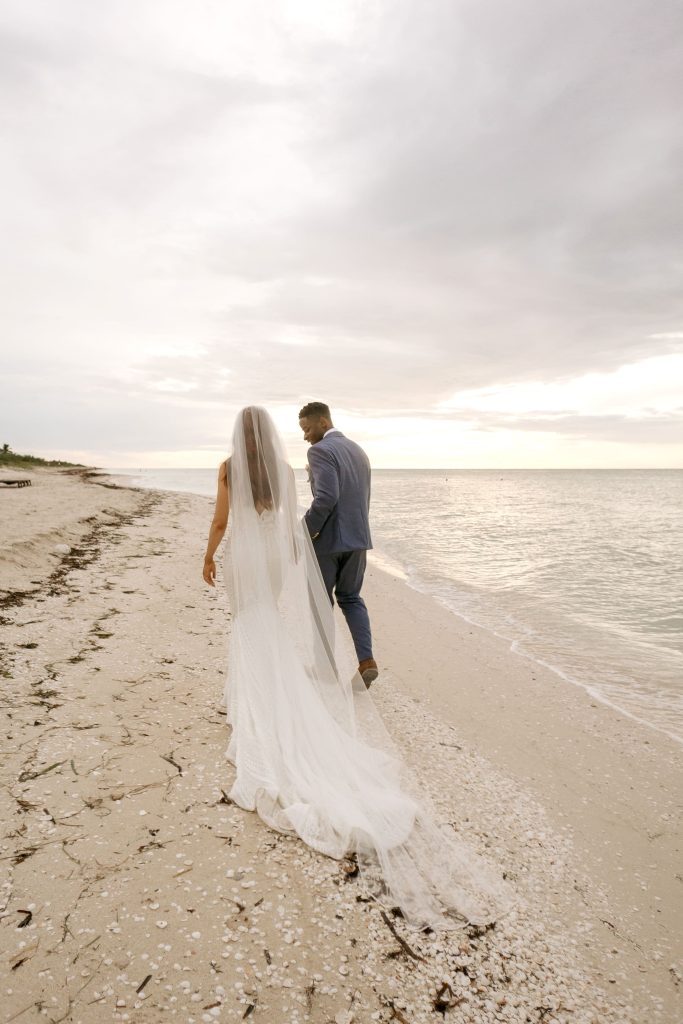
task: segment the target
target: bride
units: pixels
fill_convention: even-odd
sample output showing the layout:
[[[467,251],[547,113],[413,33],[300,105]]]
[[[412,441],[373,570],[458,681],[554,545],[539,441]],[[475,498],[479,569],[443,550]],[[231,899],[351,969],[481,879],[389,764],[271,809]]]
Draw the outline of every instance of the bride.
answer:
[[[263,407],[249,406],[240,411],[235,424],[231,457],[220,465],[215,513],[209,537],[203,575],[208,585],[216,585],[214,554],[227,529],[224,574],[232,617],[225,696],[228,724],[232,727],[226,755],[237,771],[229,796],[240,807],[255,811],[272,829],[298,836],[313,849],[335,859],[354,856],[361,870],[378,883],[377,899],[388,907],[398,906],[409,925],[442,930],[491,921],[508,903],[503,882],[446,826],[437,825],[436,813],[394,744],[359,673],[344,629],[338,629],[307,528],[298,513],[294,475],[273,420]]]

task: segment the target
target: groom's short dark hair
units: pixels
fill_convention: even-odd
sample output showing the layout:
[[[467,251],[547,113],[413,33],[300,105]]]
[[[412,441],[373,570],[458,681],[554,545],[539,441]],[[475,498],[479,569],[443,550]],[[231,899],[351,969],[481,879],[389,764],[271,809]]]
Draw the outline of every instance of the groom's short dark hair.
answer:
[[[329,406],[324,403],[315,401],[307,404],[299,411],[299,419],[311,417],[316,418],[325,417],[331,421],[331,414]]]

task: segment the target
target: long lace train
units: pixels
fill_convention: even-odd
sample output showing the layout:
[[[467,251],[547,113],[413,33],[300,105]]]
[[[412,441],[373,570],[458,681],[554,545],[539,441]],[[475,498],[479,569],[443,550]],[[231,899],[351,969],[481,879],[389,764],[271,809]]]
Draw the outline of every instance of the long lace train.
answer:
[[[258,529],[277,603],[236,602],[232,587],[233,573],[231,536],[226,541],[225,578],[233,613],[225,694],[228,723],[233,727],[225,755],[235,765],[236,777],[228,795],[240,807],[255,811],[271,828],[297,836],[317,851],[338,860],[355,852],[360,868],[383,886],[387,906],[399,905],[408,923],[447,930],[467,922],[489,923],[509,903],[505,887],[490,868],[460,841],[449,825],[438,826],[436,812],[404,763],[354,665],[352,655],[344,649],[344,630],[335,630],[332,674],[320,670],[321,660],[310,655],[315,643],[302,646],[298,634],[302,609],[287,604],[288,588],[282,585],[276,516],[268,511],[259,517]],[[341,670],[349,675],[342,688],[337,677]]]

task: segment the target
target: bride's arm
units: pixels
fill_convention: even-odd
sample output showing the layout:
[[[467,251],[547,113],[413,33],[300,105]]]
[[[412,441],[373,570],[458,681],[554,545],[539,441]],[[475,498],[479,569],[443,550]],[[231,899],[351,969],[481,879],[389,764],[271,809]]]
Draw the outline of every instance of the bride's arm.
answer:
[[[218,473],[218,484],[215,509],[209,532],[203,570],[203,578],[208,585],[215,586],[216,569],[214,559],[214,555],[224,535],[227,528],[229,513],[229,494],[227,482],[227,465],[225,461],[220,465]]]

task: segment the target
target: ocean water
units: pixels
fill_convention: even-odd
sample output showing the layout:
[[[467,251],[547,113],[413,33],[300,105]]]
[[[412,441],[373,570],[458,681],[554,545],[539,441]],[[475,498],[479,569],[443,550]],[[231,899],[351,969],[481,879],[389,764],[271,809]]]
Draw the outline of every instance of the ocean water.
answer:
[[[456,614],[507,639],[515,651],[546,666],[625,713],[683,742],[683,470],[374,470],[371,513],[375,561],[404,576],[410,586],[434,596]],[[108,470],[128,474],[140,486],[215,495],[216,470],[128,470]],[[303,469],[296,474],[302,507],[310,496]]]

